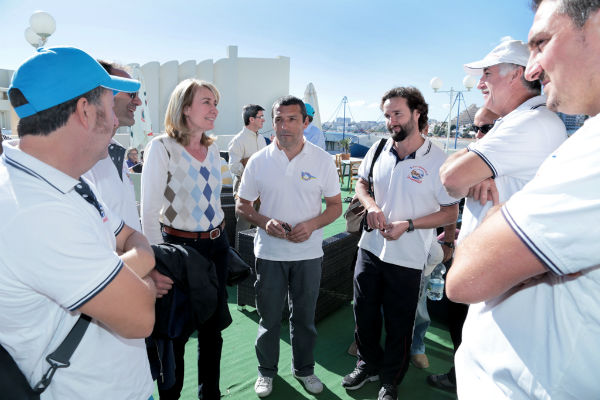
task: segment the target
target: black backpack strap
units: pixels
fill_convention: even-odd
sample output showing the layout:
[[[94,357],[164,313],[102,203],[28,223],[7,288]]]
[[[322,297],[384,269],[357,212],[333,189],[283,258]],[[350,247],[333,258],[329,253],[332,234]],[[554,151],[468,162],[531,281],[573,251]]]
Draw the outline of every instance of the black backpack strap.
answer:
[[[50,384],[54,374],[58,368],[67,368],[70,364],[69,360],[79,344],[84,334],[88,327],[91,317],[81,314],[80,317],[70,331],[63,341],[56,350],[47,356],[46,360],[51,366],[32,390],[38,393],[42,393]]]

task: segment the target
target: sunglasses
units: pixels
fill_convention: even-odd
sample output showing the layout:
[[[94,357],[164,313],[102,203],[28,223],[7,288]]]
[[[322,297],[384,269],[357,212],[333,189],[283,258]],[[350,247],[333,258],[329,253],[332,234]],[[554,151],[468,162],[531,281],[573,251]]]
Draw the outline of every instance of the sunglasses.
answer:
[[[129,95],[131,99],[136,99],[134,98],[138,96],[138,92],[134,92],[132,93],[128,93],[128,95]]]
[[[485,124],[480,126],[474,125],[472,126],[472,130],[476,132],[480,131],[484,134],[486,134],[493,128],[494,124]]]

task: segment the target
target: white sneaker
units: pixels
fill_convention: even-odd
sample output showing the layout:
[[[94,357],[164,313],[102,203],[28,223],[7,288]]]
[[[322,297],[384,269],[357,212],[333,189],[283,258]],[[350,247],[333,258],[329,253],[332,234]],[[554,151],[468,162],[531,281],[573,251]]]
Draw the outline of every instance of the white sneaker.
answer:
[[[259,376],[257,380],[256,381],[254,388],[255,392],[258,396],[259,397],[265,397],[272,393],[273,385],[273,378],[269,377],[265,377]]]
[[[302,377],[298,376],[294,374],[295,378],[296,378],[302,382],[307,391],[313,394],[320,394],[323,390],[323,384],[317,376],[313,374],[308,376]]]

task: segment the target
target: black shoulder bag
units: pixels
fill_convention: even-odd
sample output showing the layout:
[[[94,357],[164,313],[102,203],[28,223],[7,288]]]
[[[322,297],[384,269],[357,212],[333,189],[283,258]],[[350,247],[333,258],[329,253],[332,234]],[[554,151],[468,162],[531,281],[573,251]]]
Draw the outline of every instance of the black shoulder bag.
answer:
[[[89,324],[91,317],[81,314],[79,318],[69,333],[57,349],[46,357],[46,361],[50,364],[50,367],[33,389],[30,384],[8,352],[0,345],[0,391],[2,399],[11,400],[39,400],[41,394],[50,384],[54,374],[58,368],[64,368],[69,367],[70,363],[69,361],[73,353],[79,344]]]

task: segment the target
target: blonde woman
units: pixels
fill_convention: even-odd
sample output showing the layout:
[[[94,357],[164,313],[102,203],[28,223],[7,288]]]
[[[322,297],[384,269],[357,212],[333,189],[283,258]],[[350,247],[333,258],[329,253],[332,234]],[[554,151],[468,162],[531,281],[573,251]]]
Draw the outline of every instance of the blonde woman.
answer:
[[[206,132],[213,129],[218,113],[219,92],[211,83],[193,79],[187,79],[178,84],[171,95],[165,118],[166,134],[152,140],[145,153],[146,159],[142,175],[142,195],[141,208],[143,232],[152,244],[166,242],[191,246],[215,263],[219,282],[217,310],[198,330],[198,372],[199,396],[205,400],[220,399],[219,376],[222,341],[221,331],[231,323],[231,317],[228,311],[225,288],[227,272],[227,261],[229,244],[224,229],[224,214],[220,204],[221,180],[219,149]],[[184,329],[185,334],[174,341],[176,373],[176,383],[172,388],[160,391],[160,399],[178,399],[183,383],[183,353],[189,335],[194,329],[191,320]],[[166,294],[173,282],[154,271],[153,276],[157,283],[159,295]]]

